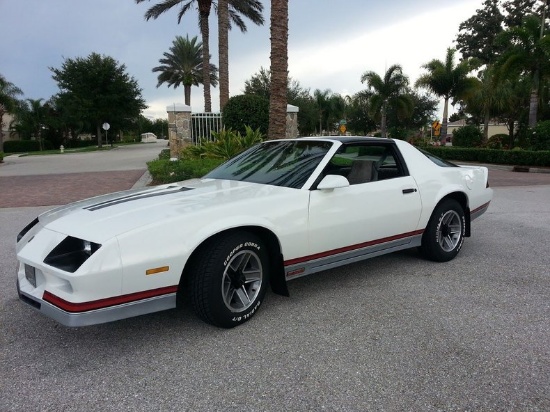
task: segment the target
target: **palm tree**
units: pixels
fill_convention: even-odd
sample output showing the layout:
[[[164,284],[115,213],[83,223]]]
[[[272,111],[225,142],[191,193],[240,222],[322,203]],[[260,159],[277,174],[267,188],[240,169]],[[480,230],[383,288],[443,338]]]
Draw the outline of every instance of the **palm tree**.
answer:
[[[2,150],[3,144],[3,128],[4,130],[3,116],[7,113],[14,111],[17,107],[18,102],[16,97],[23,94],[22,90],[20,89],[12,83],[6,80],[4,76],[0,73],[0,151]]]
[[[220,94],[220,110],[222,110],[229,98],[229,79],[228,56],[229,45],[228,44],[228,33],[231,26],[230,21],[230,16],[232,22],[236,24],[243,33],[247,32],[247,28],[240,16],[244,16],[248,18],[256,25],[263,25],[264,19],[262,15],[263,7],[262,2],[255,0],[218,0],[217,8],[218,16],[218,44],[219,66]]]
[[[519,73],[527,73],[531,78],[532,82],[529,109],[529,117],[528,124],[531,128],[536,126],[539,100],[539,91],[542,79],[550,74],[550,35],[545,35],[541,26],[541,21],[535,14],[525,17],[521,26],[513,27],[505,31],[499,35],[498,40],[504,44],[510,45],[497,63],[500,77],[504,78],[516,75]]]
[[[361,77],[361,83],[367,83],[369,90],[373,92],[370,101],[370,109],[371,115],[380,115],[381,123],[381,137],[386,137],[387,131],[387,113],[389,105],[395,105],[400,111],[409,116],[413,109],[413,104],[411,99],[406,93],[409,82],[408,77],[402,73],[402,67],[399,65],[392,65],[386,72],[383,78],[375,72],[371,71],[365,72]]]
[[[420,77],[415,84],[418,87],[424,87],[440,97],[444,97],[444,107],[442,119],[441,134],[441,143],[445,144],[447,132],[448,116],[448,106],[450,98],[461,99],[466,98],[476,87],[478,83],[477,78],[468,76],[472,66],[471,61],[467,59],[463,60],[456,66],[454,62],[455,49],[449,48],[448,47],[445,62],[435,59],[421,66],[429,72]]]
[[[329,105],[331,92],[330,88],[323,91],[319,89],[316,89],[313,94],[318,111],[319,115],[319,135],[322,135],[323,126],[323,121],[328,118]]]
[[[178,14],[178,25],[182,18],[192,7],[196,2],[199,15],[199,25],[201,33],[203,47],[202,60],[202,71],[203,79],[205,112],[211,112],[211,93],[210,89],[211,85],[209,69],[210,65],[209,36],[209,18],[212,5],[216,7],[217,3],[212,0],[163,0],[148,9],[145,14],[145,20],[156,19],[162,14],[176,6],[180,7]],[[236,24],[243,32],[247,29],[240,17],[239,13],[243,11],[249,12],[250,15],[244,14],[253,21],[260,19],[263,22],[261,15],[262,5],[256,0],[227,0],[229,7],[228,13],[230,21]],[[134,0],[138,5],[146,0]]]
[[[345,99],[340,94],[334,93],[329,89],[322,91],[320,89],[316,89],[313,96],[318,110],[319,120],[319,134],[322,135],[323,123],[325,124],[325,130],[330,131],[330,124],[336,122],[341,119],[344,115],[346,104]]]
[[[288,0],[271,0],[271,11],[270,28],[271,42],[270,69],[271,75],[270,98],[269,119],[268,138],[272,139],[277,138],[286,138],[286,132],[287,91],[288,77]]]
[[[202,70],[202,44],[195,35],[190,41],[188,36],[185,38],[177,35],[174,41],[168,52],[163,53],[164,58],[160,59],[161,66],[154,67],[151,71],[160,73],[157,78],[158,79],[157,88],[164,83],[175,88],[184,85],[185,104],[190,106],[191,94],[191,86],[197,86],[203,83]],[[218,78],[216,73],[217,69],[215,65],[210,64],[209,74],[210,82],[213,86],[217,85]]]

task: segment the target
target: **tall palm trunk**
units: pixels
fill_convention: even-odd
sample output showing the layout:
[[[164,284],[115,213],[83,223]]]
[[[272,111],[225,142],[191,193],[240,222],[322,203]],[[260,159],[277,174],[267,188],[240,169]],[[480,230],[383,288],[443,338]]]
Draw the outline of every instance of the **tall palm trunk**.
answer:
[[[209,68],[210,68],[209,60],[210,56],[209,47],[209,21],[208,23],[212,1],[209,0],[199,1],[200,26],[203,46],[203,64],[202,71],[203,75],[204,97],[204,108],[205,112],[211,112],[211,93],[210,89],[211,85]]]
[[[4,126],[3,117],[6,112],[4,105],[0,104],[0,151],[4,150],[3,149],[3,132]]]
[[[270,69],[271,73],[270,100],[269,119],[268,138],[273,139],[286,137],[286,117],[287,95],[288,67],[288,0],[271,0],[271,25],[270,29],[271,37],[271,53],[270,57],[271,63]]]
[[[218,28],[219,32],[218,36],[219,62],[219,75],[220,97],[220,111],[222,111],[229,98],[229,82],[228,59],[228,35],[229,27],[228,4],[228,0],[218,0]]]
[[[448,121],[448,116],[449,96],[445,96],[444,103],[444,108],[442,122],[440,132],[440,144],[445,146],[446,142],[447,135]]]
[[[382,105],[381,112],[381,136],[382,138],[386,138],[387,132],[387,101],[384,101]]]
[[[98,148],[102,148],[102,132],[100,123],[98,122],[96,125],[97,140],[98,144]]]
[[[483,143],[487,143],[489,135],[488,137],[488,135],[490,118],[490,114],[488,109],[486,109],[484,115],[484,122],[483,139]]]
[[[533,78],[533,86],[531,92],[530,98],[529,113],[528,124],[529,128],[535,128],[537,121],[538,99],[539,100],[538,96],[539,84],[540,80],[539,69],[536,69]]]
[[[191,85],[185,84],[184,85],[184,91],[185,105],[190,106],[191,96]]]

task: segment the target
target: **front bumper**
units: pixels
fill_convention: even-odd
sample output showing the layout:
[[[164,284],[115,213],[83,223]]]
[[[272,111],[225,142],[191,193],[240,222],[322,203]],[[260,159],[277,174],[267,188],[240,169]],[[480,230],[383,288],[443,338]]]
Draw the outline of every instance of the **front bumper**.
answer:
[[[27,279],[19,275],[17,281],[17,290],[20,300],[44,315],[66,326],[77,327],[105,323],[122,319],[169,309],[176,308],[176,298],[177,286],[115,297],[98,301],[73,304],[65,301],[66,310],[44,299],[45,292],[41,299],[31,292],[35,288]],[[79,307],[83,308],[90,307],[95,309],[78,311]],[[112,304],[115,302],[124,302],[119,304]],[[65,302],[58,298],[60,302]]]

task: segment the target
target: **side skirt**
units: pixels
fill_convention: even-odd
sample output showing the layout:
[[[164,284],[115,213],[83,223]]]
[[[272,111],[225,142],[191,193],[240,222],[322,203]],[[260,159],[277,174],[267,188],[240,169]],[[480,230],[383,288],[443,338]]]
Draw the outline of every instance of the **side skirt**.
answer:
[[[285,262],[285,274],[287,281],[337,267],[402,250],[420,246],[421,244],[423,231],[413,232],[412,236],[383,242],[369,242],[367,246],[357,248],[351,247],[342,252],[332,253],[328,252],[321,257],[314,255],[309,260],[308,257],[290,260]]]

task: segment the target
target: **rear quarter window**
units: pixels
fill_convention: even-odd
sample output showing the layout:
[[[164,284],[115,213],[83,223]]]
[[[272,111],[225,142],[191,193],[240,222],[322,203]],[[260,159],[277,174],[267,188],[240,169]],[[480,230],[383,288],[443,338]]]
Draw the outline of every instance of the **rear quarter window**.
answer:
[[[459,166],[453,163],[440,158],[424,150],[420,149],[417,149],[421,152],[429,159],[434,163],[439,166],[442,167],[459,167]]]

